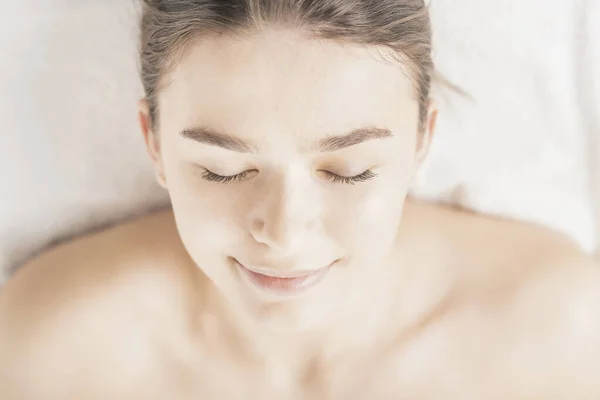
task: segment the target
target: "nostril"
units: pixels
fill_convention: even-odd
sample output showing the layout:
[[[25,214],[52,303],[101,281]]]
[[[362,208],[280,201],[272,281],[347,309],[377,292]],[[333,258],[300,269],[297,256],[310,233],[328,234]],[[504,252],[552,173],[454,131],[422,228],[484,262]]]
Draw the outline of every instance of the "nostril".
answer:
[[[251,227],[250,234],[253,240],[258,243],[269,246],[269,247],[273,246],[272,240],[270,239],[267,231],[266,230],[266,225],[264,220],[257,219],[252,222]]]

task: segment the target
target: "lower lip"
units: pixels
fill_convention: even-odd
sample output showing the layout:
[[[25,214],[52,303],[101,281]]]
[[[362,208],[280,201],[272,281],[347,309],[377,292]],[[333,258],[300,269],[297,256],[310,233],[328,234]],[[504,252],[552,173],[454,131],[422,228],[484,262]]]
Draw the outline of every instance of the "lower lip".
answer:
[[[322,280],[335,262],[326,267],[299,277],[289,278],[278,278],[265,275],[254,272],[247,269],[243,265],[236,261],[238,268],[254,285],[263,290],[269,292],[284,295],[293,295],[305,291],[314,286]]]

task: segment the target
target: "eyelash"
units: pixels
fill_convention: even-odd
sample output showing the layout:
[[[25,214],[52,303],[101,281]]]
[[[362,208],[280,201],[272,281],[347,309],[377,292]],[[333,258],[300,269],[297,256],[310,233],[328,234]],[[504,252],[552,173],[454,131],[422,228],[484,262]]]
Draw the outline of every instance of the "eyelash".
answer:
[[[250,172],[252,172],[251,170],[245,171],[235,175],[229,176],[224,176],[216,174],[212,172],[205,168],[202,174],[202,178],[208,181],[213,182],[225,184],[225,183],[229,183],[237,181],[241,181],[245,179]]]
[[[328,178],[332,183],[337,184],[339,183],[352,185],[370,180],[378,176],[376,173],[370,170],[366,170],[366,171],[358,175],[350,177],[342,176],[326,171],[320,171],[326,174]],[[232,176],[224,176],[216,174],[206,169],[202,174],[202,178],[208,181],[224,184],[238,181],[242,181],[254,170],[248,170]]]
[[[330,181],[335,184],[339,183],[352,185],[370,180],[378,176],[376,173],[370,170],[366,170],[366,171],[358,175],[350,177],[342,176],[332,173],[328,171],[321,171],[325,173]]]

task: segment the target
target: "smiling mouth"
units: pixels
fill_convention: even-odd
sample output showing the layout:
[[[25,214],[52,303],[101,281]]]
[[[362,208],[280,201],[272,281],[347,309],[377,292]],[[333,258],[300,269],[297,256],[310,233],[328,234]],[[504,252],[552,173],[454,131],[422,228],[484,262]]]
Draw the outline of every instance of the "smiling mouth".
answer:
[[[238,270],[255,286],[264,291],[284,295],[293,295],[304,291],[314,286],[325,277],[333,265],[337,263],[338,259],[325,267],[314,271],[302,271],[294,273],[282,273],[275,271],[262,271],[248,269],[236,260],[235,260]]]

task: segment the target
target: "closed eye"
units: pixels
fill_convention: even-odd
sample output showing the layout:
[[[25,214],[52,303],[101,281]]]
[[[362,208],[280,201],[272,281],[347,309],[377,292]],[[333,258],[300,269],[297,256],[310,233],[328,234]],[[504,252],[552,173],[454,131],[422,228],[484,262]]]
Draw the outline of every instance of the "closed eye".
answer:
[[[249,175],[257,171],[254,170],[248,170],[234,175],[226,176],[217,174],[205,168],[201,176],[204,179],[211,182],[221,183],[225,183],[238,182],[247,179]]]
[[[364,182],[376,178],[377,174],[371,170],[367,170],[360,174],[353,176],[343,176],[327,171],[322,170],[321,172],[325,175],[330,182],[336,184],[340,183],[353,185],[357,183]],[[205,168],[201,176],[204,179],[211,182],[222,183],[227,183],[238,182],[246,180],[250,174],[257,172],[256,170],[248,170],[234,175],[226,176],[217,174]]]
[[[354,185],[354,184],[367,181],[375,178],[377,175],[376,173],[370,170],[366,170],[366,171],[358,175],[348,177],[339,175],[328,171],[322,171],[331,182],[335,184],[338,183]]]

